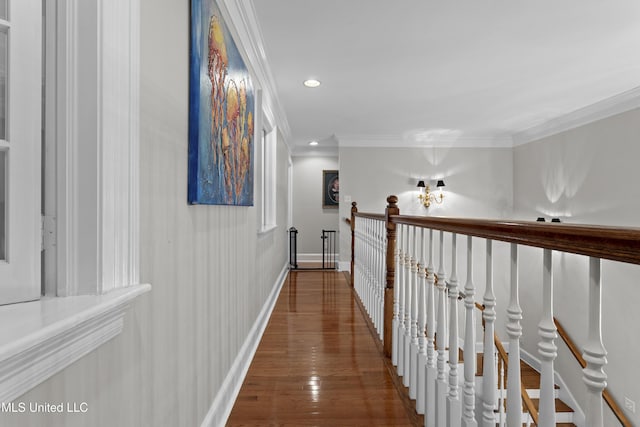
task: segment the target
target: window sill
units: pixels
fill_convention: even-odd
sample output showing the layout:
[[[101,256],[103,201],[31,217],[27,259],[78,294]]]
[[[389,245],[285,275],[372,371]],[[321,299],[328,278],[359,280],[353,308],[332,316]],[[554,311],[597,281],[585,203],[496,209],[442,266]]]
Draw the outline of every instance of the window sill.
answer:
[[[269,225],[265,226],[259,230],[258,231],[258,235],[264,235],[276,229],[277,228],[277,224],[272,224],[274,225]]]
[[[10,402],[116,336],[122,331],[124,323],[124,315],[130,303],[138,296],[151,290],[151,285],[137,285],[117,290],[103,295],[45,298],[38,301],[8,305],[0,307],[0,324],[5,325],[0,331],[0,402]]]

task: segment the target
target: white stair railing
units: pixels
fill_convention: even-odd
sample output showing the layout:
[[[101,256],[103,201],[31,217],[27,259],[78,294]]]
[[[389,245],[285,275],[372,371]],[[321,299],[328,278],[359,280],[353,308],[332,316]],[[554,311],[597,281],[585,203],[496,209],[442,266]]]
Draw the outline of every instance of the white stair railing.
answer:
[[[383,341],[384,307],[384,299],[383,294],[386,278],[386,266],[384,254],[386,250],[386,239],[384,231],[385,223],[383,218],[372,218],[366,217],[354,223],[354,249],[355,255],[354,259],[359,261],[354,263],[354,289],[370,318],[379,338]]]
[[[587,342],[584,348],[585,369],[583,379],[589,398],[586,414],[586,425],[603,426],[602,392],[606,384],[606,351],[602,343],[601,326],[601,258],[640,265],[640,230],[543,224],[528,222],[513,222],[399,216],[396,197],[390,195],[386,216],[366,214],[353,215],[354,286],[384,343],[384,348],[416,403],[416,411],[424,416],[426,426],[528,425],[538,417],[539,426],[552,426],[556,423],[554,365],[558,352],[555,342],[557,336],[553,318],[553,252],[569,252],[589,257],[589,294]],[[543,257],[541,283],[542,304],[539,316],[538,333],[538,350],[541,361],[540,412],[522,415],[522,385],[519,358],[523,313],[520,306],[518,277],[519,245],[542,248]],[[484,239],[486,244],[484,260],[486,277],[482,316],[484,325],[483,348],[482,387],[476,391],[475,287],[473,277],[474,264],[483,260],[474,260],[473,239]],[[458,357],[459,330],[457,301],[459,292],[457,273],[458,235],[466,235],[467,274],[464,292],[464,372],[460,372]],[[498,266],[510,265],[509,301],[505,308],[497,307],[494,287],[494,240],[510,243],[510,258],[495,260]],[[509,355],[494,341],[497,315],[504,315],[509,343]],[[445,259],[445,233],[451,236],[451,259]],[[434,251],[434,231],[438,232],[438,250]],[[438,256],[438,272],[434,275],[434,256]],[[448,262],[451,267],[447,282],[445,266]],[[525,398],[527,407],[532,408],[530,400]],[[500,358],[496,354],[496,348],[500,348]]]

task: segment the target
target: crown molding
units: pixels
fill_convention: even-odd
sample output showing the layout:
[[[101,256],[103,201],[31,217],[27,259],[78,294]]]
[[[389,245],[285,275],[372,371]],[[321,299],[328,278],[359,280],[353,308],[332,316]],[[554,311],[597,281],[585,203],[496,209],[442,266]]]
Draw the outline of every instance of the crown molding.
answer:
[[[338,146],[318,147],[320,146],[312,147],[295,146],[290,153],[292,157],[339,157],[339,150]]]
[[[615,115],[629,111],[640,107],[640,87],[636,87],[632,89],[602,100],[569,113],[547,121],[541,124],[513,133],[513,145],[518,146],[531,142],[598,121]]]
[[[426,141],[422,140],[412,140],[401,136],[389,135],[337,135],[340,147],[367,148],[505,148],[512,147],[513,143],[511,137],[507,135],[491,136],[449,136],[445,135],[433,137]]]
[[[276,125],[284,138],[285,142],[291,139],[291,130],[285,112],[279,99],[274,78],[265,52],[262,34],[251,0],[223,0],[219,2],[223,13],[228,19],[228,26],[233,30],[239,50],[244,53],[244,57],[263,91],[263,108],[276,120]]]

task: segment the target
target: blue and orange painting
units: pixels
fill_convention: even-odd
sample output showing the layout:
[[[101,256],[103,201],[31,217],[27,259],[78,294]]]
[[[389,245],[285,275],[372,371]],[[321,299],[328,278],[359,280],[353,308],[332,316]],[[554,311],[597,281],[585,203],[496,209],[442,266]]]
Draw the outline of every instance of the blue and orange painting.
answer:
[[[188,203],[197,204],[253,206],[254,93],[249,72],[234,42],[217,5],[214,0],[191,0],[190,80],[189,85],[189,148]]]

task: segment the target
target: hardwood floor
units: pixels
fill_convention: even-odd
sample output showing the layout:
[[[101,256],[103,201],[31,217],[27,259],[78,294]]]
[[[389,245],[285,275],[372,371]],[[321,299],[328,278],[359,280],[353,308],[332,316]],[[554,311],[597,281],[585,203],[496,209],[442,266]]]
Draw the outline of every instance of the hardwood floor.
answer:
[[[227,426],[277,425],[282,426],[405,426],[422,425],[424,419],[416,414],[396,387],[387,363],[381,353],[381,346],[376,343],[358,303],[343,274],[332,271],[301,271],[291,272],[281,292],[268,325],[228,421]]]

